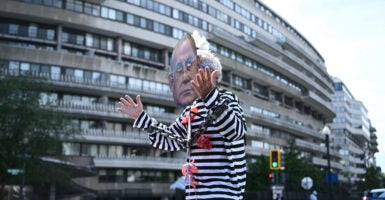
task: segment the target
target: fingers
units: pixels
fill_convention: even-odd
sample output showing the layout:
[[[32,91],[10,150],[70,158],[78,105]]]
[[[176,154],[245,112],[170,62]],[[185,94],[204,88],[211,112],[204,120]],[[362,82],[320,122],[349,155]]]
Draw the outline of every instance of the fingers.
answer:
[[[214,70],[211,74],[211,82],[214,86],[218,83],[215,82],[217,81],[217,77],[218,77],[220,72],[218,70]]]
[[[119,106],[118,111],[124,113],[125,110],[130,109],[128,108],[136,105],[134,101],[127,95],[123,96],[125,97],[121,97],[119,103],[118,101]]]
[[[136,102],[138,106],[142,108],[143,107],[140,97],[140,95],[137,95],[136,98]]]
[[[126,101],[127,100],[129,104],[135,105],[135,103],[130,96],[126,95],[125,96]]]

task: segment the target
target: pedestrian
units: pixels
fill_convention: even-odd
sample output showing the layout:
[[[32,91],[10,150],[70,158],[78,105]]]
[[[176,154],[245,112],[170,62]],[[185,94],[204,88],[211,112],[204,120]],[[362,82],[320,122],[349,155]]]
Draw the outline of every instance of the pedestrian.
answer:
[[[310,195],[310,200],[317,200],[317,193],[315,189]]]
[[[187,150],[187,162],[182,168],[182,172],[186,177],[186,187],[185,194],[187,199],[243,199],[246,177],[245,142],[246,125],[242,108],[236,95],[219,87],[218,83],[220,79],[222,66],[218,59],[209,49],[209,42],[195,31],[193,35],[187,34],[180,40],[174,49],[171,59],[169,80],[170,89],[173,93],[174,99],[178,105],[184,106],[184,110],[176,120],[170,125],[163,124],[152,118],[145,112],[139,94],[134,101],[128,94],[120,98],[118,111],[123,113],[134,119],[134,127],[146,129],[149,134],[149,138],[154,148],[171,151]]]

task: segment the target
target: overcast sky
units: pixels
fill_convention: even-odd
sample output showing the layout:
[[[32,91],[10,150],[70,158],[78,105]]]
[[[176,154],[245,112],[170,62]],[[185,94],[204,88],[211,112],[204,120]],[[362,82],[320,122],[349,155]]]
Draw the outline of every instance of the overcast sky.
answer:
[[[355,98],[363,103],[368,111],[369,118],[377,131],[379,153],[376,153],[377,165],[381,167],[383,173],[385,169],[385,86],[385,0],[369,0],[365,1],[359,0],[262,0],[262,2],[295,28],[298,31],[314,46],[323,57],[329,74],[339,78],[343,81]]]

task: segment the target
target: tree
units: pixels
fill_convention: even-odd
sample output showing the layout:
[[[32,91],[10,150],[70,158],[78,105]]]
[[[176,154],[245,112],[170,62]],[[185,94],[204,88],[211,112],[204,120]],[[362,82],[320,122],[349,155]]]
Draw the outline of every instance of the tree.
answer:
[[[363,181],[360,181],[356,183],[359,191],[364,191],[377,188],[382,188],[384,185],[384,178],[385,177],[381,176],[381,172],[380,169],[373,165],[372,165],[368,167],[365,174],[364,179]]]
[[[302,178],[307,177],[311,177],[314,183],[314,187],[318,190],[324,187],[321,185],[324,181],[322,177],[323,173],[320,169],[312,165],[308,162],[302,157],[300,157],[299,151],[295,148],[295,144],[291,142],[289,149],[285,153],[285,172],[287,176],[286,187],[288,191],[302,191],[301,182]]]
[[[256,191],[269,190],[271,189],[271,185],[272,183],[270,178],[269,177],[269,173],[271,173],[270,169],[269,168],[269,158],[265,156],[261,156],[257,157],[256,162],[249,164],[248,168],[246,184],[246,190],[251,191]]]
[[[54,178],[64,183],[70,183],[70,176],[63,171],[42,160],[43,157],[60,157],[62,154],[62,138],[70,135],[73,131],[69,118],[53,110],[52,102],[47,102],[42,106],[41,96],[42,92],[49,93],[51,86],[45,80],[26,75],[15,74],[17,76],[8,76],[0,75],[0,179],[1,189],[0,198],[3,196],[6,184],[20,184],[22,176],[26,177],[27,184],[34,184],[38,189],[39,185],[49,183]],[[25,162],[25,174],[12,175],[6,171],[9,169],[22,169]]]

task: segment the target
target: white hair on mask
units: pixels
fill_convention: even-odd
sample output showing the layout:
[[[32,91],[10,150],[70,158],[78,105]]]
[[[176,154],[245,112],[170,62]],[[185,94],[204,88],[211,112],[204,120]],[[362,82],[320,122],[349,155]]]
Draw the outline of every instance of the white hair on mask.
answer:
[[[221,64],[219,60],[210,50],[210,45],[206,38],[203,36],[201,36],[197,30],[194,30],[191,36],[194,40],[197,50],[197,56],[201,58],[202,63],[200,64],[210,67],[211,71],[217,70],[220,72],[217,76],[217,83],[221,82],[222,76],[222,68]]]
[[[191,36],[193,37],[191,38],[193,38],[197,49],[205,50],[209,50],[210,45],[204,36],[201,36],[197,30],[194,30]]]

